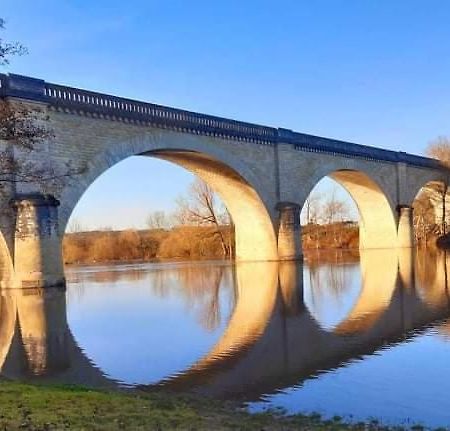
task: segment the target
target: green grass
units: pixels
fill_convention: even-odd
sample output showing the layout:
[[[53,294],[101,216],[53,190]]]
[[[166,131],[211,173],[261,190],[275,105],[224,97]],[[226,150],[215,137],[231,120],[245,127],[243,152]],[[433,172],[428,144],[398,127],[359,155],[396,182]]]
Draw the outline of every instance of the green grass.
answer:
[[[40,386],[4,381],[0,384],[0,430],[224,430],[297,430],[301,429],[320,430],[373,430],[384,429],[376,422],[351,425],[343,423],[339,416],[327,421],[322,420],[319,415],[306,416],[300,415],[286,417],[277,411],[255,414],[250,414],[237,410],[230,404],[204,399],[161,393],[151,394],[136,392],[109,392],[69,386]]]

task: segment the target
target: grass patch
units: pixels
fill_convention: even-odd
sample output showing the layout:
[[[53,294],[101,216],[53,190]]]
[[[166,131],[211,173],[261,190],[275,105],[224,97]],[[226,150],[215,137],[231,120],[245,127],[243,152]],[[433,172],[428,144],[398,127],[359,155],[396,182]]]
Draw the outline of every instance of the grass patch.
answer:
[[[345,424],[340,417],[335,417],[331,420],[324,420],[318,415],[303,416],[305,415],[284,416],[279,412],[275,411],[253,414],[237,410],[230,404],[206,399],[161,393],[154,393],[103,391],[71,386],[43,386],[4,381],[0,385],[0,430],[160,430],[256,430],[260,431],[283,430],[368,430],[390,429],[375,423]]]

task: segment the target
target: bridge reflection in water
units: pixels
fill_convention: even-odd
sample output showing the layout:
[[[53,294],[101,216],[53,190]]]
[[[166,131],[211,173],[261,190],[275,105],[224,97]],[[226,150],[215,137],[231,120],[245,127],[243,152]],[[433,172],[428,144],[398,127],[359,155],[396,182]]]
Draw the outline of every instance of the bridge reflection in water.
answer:
[[[433,326],[448,340],[450,304],[448,272],[449,256],[444,253],[414,255],[409,249],[397,250],[374,250],[361,252],[360,263],[343,258],[330,262],[312,259],[304,266],[294,262],[238,263],[230,273],[225,266],[202,265],[178,271],[178,277],[183,287],[183,293],[191,307],[200,297],[203,323],[208,330],[217,324],[219,290],[224,277],[234,276],[234,302],[226,328],[208,353],[186,368],[152,385],[139,385],[142,389],[188,391],[215,397],[253,401],[293,386],[297,387],[309,379],[345,365],[353,360],[415,337]],[[107,376],[78,345],[68,324],[66,309],[66,292],[58,289],[32,290],[3,290],[0,305],[0,359],[1,373],[8,378],[85,384],[102,387],[115,387],[120,383]],[[351,288],[351,301],[344,303],[347,312],[324,317],[321,309],[322,301],[341,300],[351,279],[347,273],[359,267],[361,272],[360,286]],[[93,278],[102,284],[125,278],[138,279],[146,275],[145,268],[138,271],[111,271],[73,272],[71,277]],[[155,294],[164,296],[173,281],[165,265],[156,266],[152,287]]]

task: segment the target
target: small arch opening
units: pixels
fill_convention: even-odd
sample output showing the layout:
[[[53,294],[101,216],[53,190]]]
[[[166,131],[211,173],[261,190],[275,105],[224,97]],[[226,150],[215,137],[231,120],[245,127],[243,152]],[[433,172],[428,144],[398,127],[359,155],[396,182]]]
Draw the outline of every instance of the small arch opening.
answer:
[[[435,246],[437,242],[443,245],[450,244],[448,237],[448,218],[450,214],[450,196],[448,186],[442,181],[428,181],[419,191],[412,202],[413,213],[414,238],[416,243],[419,247]]]
[[[360,171],[346,169],[334,171],[320,181],[310,193],[303,206],[301,218],[305,233],[303,243],[305,248],[314,248],[363,249],[378,249],[395,247],[397,242],[397,235],[396,222],[391,205],[381,187],[366,174]],[[310,231],[326,231],[329,240],[322,245],[317,235],[315,239],[312,239]]]

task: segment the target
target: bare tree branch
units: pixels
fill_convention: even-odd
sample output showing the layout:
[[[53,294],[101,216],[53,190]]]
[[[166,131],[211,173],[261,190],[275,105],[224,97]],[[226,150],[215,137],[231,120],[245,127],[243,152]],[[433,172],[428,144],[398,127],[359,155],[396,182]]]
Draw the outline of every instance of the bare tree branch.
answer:
[[[201,180],[197,178],[189,188],[187,197],[181,197],[177,199],[177,209],[175,217],[179,224],[186,225],[196,225],[198,226],[211,225],[215,226],[215,234],[219,236],[223,251],[224,256],[231,256],[231,248],[226,242],[222,230],[222,224],[229,224],[229,219],[228,214],[218,200],[217,196],[210,186]]]
[[[7,42],[0,38],[0,65],[4,65],[9,64],[9,57],[16,55],[25,55],[28,51],[24,46],[17,42]],[[5,23],[4,19],[0,18],[0,30],[3,30],[5,27]]]

